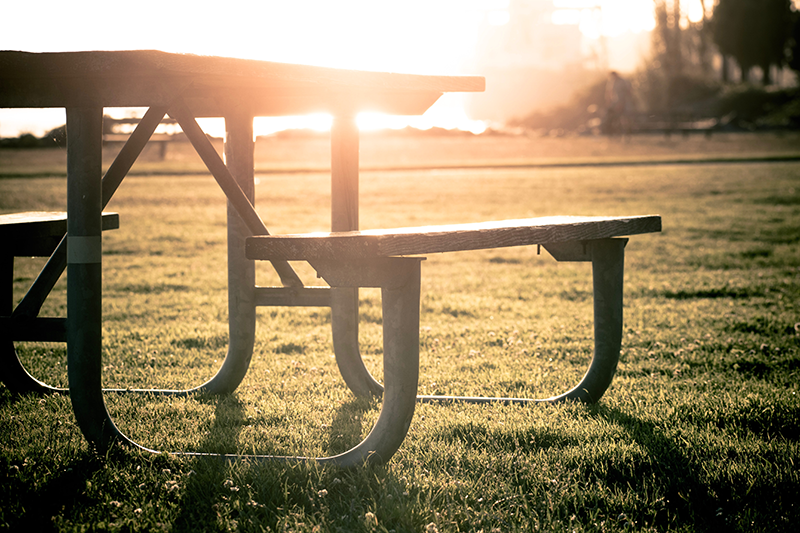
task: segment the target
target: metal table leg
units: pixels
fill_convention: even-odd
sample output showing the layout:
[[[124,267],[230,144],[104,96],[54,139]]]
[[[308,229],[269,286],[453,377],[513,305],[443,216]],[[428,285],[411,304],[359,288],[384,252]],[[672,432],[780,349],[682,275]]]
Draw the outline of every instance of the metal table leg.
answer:
[[[255,301],[255,270],[254,261],[245,258],[244,249],[245,239],[252,234],[230,201],[227,203],[228,275],[229,345],[223,364],[214,377],[192,391],[216,394],[231,393],[238,387],[248,370],[253,351],[256,322]],[[231,174],[250,202],[254,204],[254,158],[253,117],[244,110],[226,115],[225,163]]]
[[[331,462],[344,466],[358,465],[366,461],[380,463],[387,462],[397,450],[408,432],[415,408],[419,371],[420,264],[420,258],[394,258],[386,272],[389,278],[384,280],[381,288],[383,315],[384,383],[383,406],[377,422],[365,440],[357,446],[341,455],[320,460],[324,462]]]
[[[575,245],[586,250],[576,256],[570,252],[561,260],[578,261],[591,260],[593,276],[594,318],[594,354],[588,370],[578,385],[563,394],[543,399],[496,397],[426,396],[417,396],[420,402],[453,402],[521,404],[525,403],[558,402],[566,400],[575,400],[591,403],[598,402],[610,385],[616,370],[620,354],[623,320],[623,295],[624,249],[628,239],[615,239],[593,240],[587,243],[565,243],[569,249]]]
[[[331,130],[331,223],[332,231],[350,231],[359,229],[359,132],[354,115],[335,116]],[[359,330],[358,287],[340,287],[331,289],[331,300],[332,334],[336,361],[345,383],[356,396],[363,397],[378,396],[383,393],[383,386],[375,380],[364,364],[360,353],[358,337]]]
[[[610,385],[617,368],[620,354],[623,322],[624,249],[628,239],[606,239],[591,242],[592,250],[593,292],[594,308],[594,354],[589,369],[577,386],[564,394],[547,399],[546,401],[558,401],[567,399],[595,403],[601,398]]]
[[[153,107],[148,110],[109,168],[102,180],[102,206],[105,207],[110,200],[167,111],[165,107]],[[65,236],[61,241],[28,291],[16,308],[4,314],[16,318],[33,318],[37,317],[43,304],[67,266],[67,240]],[[67,389],[53,387],[36,379],[30,375],[19,360],[12,341],[3,340],[0,349],[0,357],[3,381],[14,393],[66,393]],[[37,335],[36,340],[64,342],[64,338],[45,338]],[[8,257],[7,268],[13,269],[13,257]],[[12,302],[11,293],[3,299],[11,306]],[[13,270],[10,270],[8,276],[13,276]]]
[[[103,450],[121,435],[110,419],[103,400],[101,379],[102,363],[102,263],[101,220],[102,198],[101,176],[102,152],[102,125],[103,107],[67,107],[67,121],[68,139],[67,144],[68,164],[67,204],[68,220],[67,267],[67,345],[69,390],[74,412],[80,429],[92,446]]]

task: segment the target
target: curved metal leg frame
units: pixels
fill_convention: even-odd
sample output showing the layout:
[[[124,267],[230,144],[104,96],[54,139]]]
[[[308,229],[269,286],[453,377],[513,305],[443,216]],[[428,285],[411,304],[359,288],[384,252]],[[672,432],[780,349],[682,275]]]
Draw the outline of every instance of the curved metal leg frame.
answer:
[[[255,275],[254,263],[244,257],[244,240],[252,234],[235,209],[228,202],[228,257],[229,323],[230,339],[229,348],[222,366],[210,380],[195,388],[183,390],[141,389],[106,389],[111,392],[126,393],[130,392],[180,396],[201,393],[219,394],[233,392],[246,374],[252,356],[255,331],[255,306],[254,297]],[[226,119],[227,135],[225,150],[228,169],[251,203],[254,197],[252,116],[243,113]],[[166,108],[150,108],[139,125],[103,178],[102,205],[107,204],[166,112]],[[0,358],[3,382],[13,393],[66,393],[68,389],[53,387],[36,379],[28,373],[18,358],[13,342],[3,340],[0,349]],[[34,317],[67,264],[66,239],[53,254],[36,282],[36,289],[29,292],[14,313]]]
[[[13,394],[22,394],[30,392],[41,394],[64,393],[68,389],[53,387],[38,380],[29,374],[18,357],[13,341],[8,338],[0,338],[0,379]],[[13,276],[14,256],[0,257],[0,270],[2,274],[0,281],[7,293],[2,295],[2,315],[11,317],[13,310]],[[0,331],[0,337],[4,337],[4,333]]]
[[[2,381],[11,392],[15,394],[21,394],[30,393],[43,394],[66,393],[69,389],[54,387],[38,380],[29,374],[19,359],[13,341],[3,341],[0,347],[0,360],[2,360],[3,376]]]
[[[102,180],[102,206],[105,207],[118,188],[167,111],[167,107],[150,107],[107,171]],[[8,308],[8,315],[35,318],[38,314],[44,302],[67,266],[67,241],[66,236],[59,244],[28,292],[15,309]],[[33,393],[43,394],[66,393],[68,389],[51,386],[38,380],[29,374],[18,357],[12,341],[3,341],[0,347],[0,361],[2,361],[2,381],[14,394]],[[13,280],[13,257],[9,257],[8,274]],[[5,301],[11,304],[11,293]]]
[[[331,310],[332,336],[336,361],[341,374],[349,389],[358,397],[368,397],[379,396],[383,394],[384,388],[370,373],[364,364],[359,349],[358,330],[358,288],[331,288]]]
[[[590,242],[593,277],[594,313],[594,352],[590,367],[578,385],[563,394],[544,399],[489,397],[427,396],[417,396],[420,402],[437,402],[502,403],[509,404],[551,402],[558,402],[566,400],[576,400],[588,403],[596,403],[610,386],[617,367],[621,345],[623,318],[623,293],[624,249],[627,239],[604,239]]]
[[[106,389],[111,392],[125,393],[132,392],[158,395],[185,396],[202,393],[213,394],[224,394],[234,392],[246,375],[253,353],[256,322],[255,295],[255,261],[246,259],[244,251],[245,239],[253,235],[232,204],[227,202],[228,307],[229,311],[229,346],[223,363],[215,375],[202,385],[185,390],[143,389]],[[225,163],[232,176],[250,202],[254,203],[253,118],[247,113],[233,113],[226,116]]]
[[[228,460],[313,461],[346,467],[357,466],[367,463],[386,463],[401,445],[409,429],[415,408],[419,369],[419,349],[420,269],[418,259],[397,258],[380,267],[389,266],[379,277],[383,282],[382,292],[385,389],[382,408],[374,427],[364,440],[351,449],[339,455],[319,458],[259,455],[214,454],[186,452],[169,452],[177,456],[220,458]],[[136,443],[121,433],[110,418],[104,404],[100,384],[101,370],[99,350],[96,357],[70,358],[70,387],[74,409],[83,433],[94,447],[102,451],[114,443],[149,452],[158,453]],[[350,271],[342,274],[350,277]]]
[[[334,115],[331,131],[331,231],[344,231],[359,230],[359,132],[355,115],[348,113]],[[358,336],[359,332],[358,287],[340,287],[331,289],[331,308],[332,334],[336,361],[343,379],[352,392],[359,397],[367,397],[380,396],[383,392],[383,386],[375,380],[364,364],[360,353]]]
[[[253,352],[256,323],[255,292],[255,262],[245,258],[245,239],[252,234],[229,200],[227,204],[229,342],[228,350],[222,365],[215,376],[200,386],[185,392],[218,394],[231,393],[236,389],[247,373]],[[253,117],[247,113],[237,113],[226,116],[225,162],[232,175],[250,202],[254,204],[254,162]]]
[[[628,239],[608,239],[592,242],[593,296],[594,300],[594,354],[589,368],[579,384],[569,391],[561,395],[546,399],[545,401],[579,400],[588,403],[595,403],[600,399],[611,384],[617,368],[620,353],[623,324],[623,290],[624,268],[624,248]]]

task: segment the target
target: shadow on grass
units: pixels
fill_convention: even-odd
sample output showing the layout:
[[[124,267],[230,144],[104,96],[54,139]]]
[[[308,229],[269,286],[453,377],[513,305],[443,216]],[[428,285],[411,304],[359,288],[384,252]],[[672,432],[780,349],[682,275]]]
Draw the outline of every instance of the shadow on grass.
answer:
[[[363,418],[366,412],[375,406],[376,400],[364,399],[355,399],[346,402],[339,408],[329,429],[328,436],[328,450],[331,455],[343,453],[359,443],[362,439]]]
[[[686,424],[685,431],[668,431],[663,427],[620,410],[601,405],[592,407],[599,417],[622,428],[646,453],[647,460],[632,465],[612,458],[604,464],[588,464],[589,472],[600,478],[613,489],[628,490],[644,493],[652,484],[663,497],[664,512],[658,515],[665,525],[675,525],[703,531],[726,531],[743,530],[784,531],[789,523],[787,513],[792,514],[791,487],[770,478],[762,472],[749,472],[751,488],[744,488],[739,484],[732,484],[726,474],[727,466],[712,467],[711,461],[722,465],[735,461],[734,457],[721,457],[725,451],[701,446],[697,437],[708,428]]]
[[[563,448],[579,445],[579,441],[576,436],[560,434],[557,430],[550,428],[532,428],[516,430],[511,430],[492,428],[482,424],[470,421],[466,423],[453,425],[451,429],[443,433],[440,437],[447,442],[459,442],[474,448],[498,448],[518,452],[529,452],[542,449]]]
[[[791,483],[773,478],[769,469],[750,471],[752,449],[741,448],[737,439],[710,447],[708,433],[716,431],[705,419],[695,424],[684,420],[681,427],[666,427],[662,421],[638,417],[625,410],[602,405],[569,407],[565,416],[578,419],[583,429],[575,430],[575,424],[558,423],[551,427],[529,426],[509,430],[471,421],[452,425],[436,437],[448,442],[458,442],[467,448],[501,459],[523,453],[541,459],[543,453],[547,463],[567,471],[575,484],[571,489],[564,489],[563,499],[567,502],[573,493],[587,492],[603,516],[616,517],[621,511],[634,523],[658,528],[700,531],[787,531],[798,517]],[[764,439],[781,437],[764,435]]]
[[[321,467],[313,461],[244,457],[231,462],[209,457],[191,460],[191,470],[183,487],[178,515],[173,524],[174,530],[183,531],[249,529],[272,528],[276,530],[315,522],[324,523],[330,519],[329,512],[322,500],[330,488],[331,500],[335,500],[333,486],[340,490],[352,472],[333,467]],[[241,429],[248,422],[242,403],[232,395],[218,399],[209,398],[204,401],[217,402],[215,421],[198,448],[216,453],[235,453],[239,448],[239,436]],[[372,401],[354,400],[343,405],[338,411],[328,431],[328,446],[331,456],[345,451],[361,440],[363,415],[372,407]],[[317,499],[310,498],[309,494],[317,494]],[[288,432],[295,429],[287,425]]]
[[[214,420],[205,438],[201,440],[198,449],[203,450],[208,453],[224,454],[229,453],[236,453],[239,447],[239,437],[242,427],[247,424],[244,407],[235,393],[230,395],[218,396],[199,396],[196,400],[208,404],[215,404]]]
[[[179,530],[202,529],[217,529],[211,526],[218,524],[219,508],[218,503],[231,492],[232,483],[225,483],[228,479],[228,469],[225,461],[219,457],[195,458],[182,489],[183,496],[178,507],[178,515],[174,522]],[[210,453],[235,453],[238,448],[240,431],[245,419],[243,406],[235,394],[220,397],[210,396],[199,397],[198,400],[207,403],[216,403],[214,421],[204,439],[200,441],[198,449],[206,450]]]
[[[55,474],[44,479],[31,480],[28,476],[13,475],[21,469],[17,465],[0,462],[1,471],[0,476],[0,499],[4,502],[3,519],[4,525],[12,531],[50,531],[54,529],[53,517],[75,514],[82,508],[92,504],[84,495],[87,484],[104,466],[103,461],[92,453],[83,453],[77,458],[61,466]],[[30,469],[45,459],[38,457],[27,457],[23,463],[23,467]]]
[[[632,465],[612,458],[602,464],[589,463],[586,467],[589,472],[603,479],[604,483],[615,489],[639,488],[644,493],[647,484],[654,484],[658,494],[662,495],[663,516],[673,523],[709,530],[720,531],[725,530],[725,522],[721,515],[719,499],[712,497],[708,487],[700,477],[701,465],[687,453],[687,447],[666,436],[662,428],[651,422],[638,418],[618,409],[613,409],[603,405],[591,408],[599,417],[622,428],[645,452],[646,460]]]

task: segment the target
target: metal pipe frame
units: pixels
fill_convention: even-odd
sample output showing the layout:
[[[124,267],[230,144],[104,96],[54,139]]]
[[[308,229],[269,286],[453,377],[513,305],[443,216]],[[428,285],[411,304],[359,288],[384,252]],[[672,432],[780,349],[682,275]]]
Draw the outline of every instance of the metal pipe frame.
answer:
[[[150,107],[107,171],[102,180],[102,208],[107,205],[167,111],[164,107]],[[51,255],[44,267],[16,308],[9,308],[7,315],[14,319],[32,319],[37,317],[43,304],[67,266],[67,238],[66,234]],[[4,339],[0,345],[0,376],[4,384],[15,394],[34,393],[42,394],[67,393],[68,389],[52,386],[34,378],[21,363],[16,352],[13,341]],[[3,273],[3,279],[13,279],[13,257],[5,260],[4,268],[8,270],[8,274]],[[9,306],[13,307],[12,294],[8,293],[3,299]]]
[[[576,400],[592,403],[597,402],[609,387],[617,366],[621,344],[624,260],[624,249],[627,239],[607,239],[582,243],[566,243],[552,246],[567,249],[555,258],[562,260],[591,261],[593,270],[594,320],[595,348],[589,370],[576,387],[560,395],[544,399],[492,397],[418,396],[420,402],[455,402],[481,403],[498,402],[509,404],[553,402]],[[359,132],[354,117],[348,113],[334,117],[331,131],[332,231],[350,231],[359,229]],[[357,397],[375,397],[383,394],[383,387],[371,374],[364,364],[359,348],[358,288],[331,288],[331,315],[334,352],[339,370],[347,386]],[[581,250],[577,253],[572,252],[573,244]]]
[[[594,312],[594,353],[588,370],[579,383],[567,392],[549,398],[539,399],[500,397],[433,396],[423,395],[417,397],[418,401],[425,403],[438,402],[491,403],[516,404],[541,403],[555,403],[570,400],[592,403],[599,401],[609,387],[616,371],[620,355],[623,320],[624,249],[628,238],[613,238],[585,242],[592,264]]]
[[[595,403],[600,400],[611,384],[618,365],[621,346],[623,319],[624,251],[628,238],[614,238],[574,243],[584,250],[580,257],[568,260],[592,262],[594,314],[594,352],[588,370],[576,386],[564,393],[547,398],[477,397],[434,395],[419,395],[416,400],[423,403],[449,403],[453,402],[474,403],[528,404],[535,403],[556,403],[569,400],[587,403]],[[346,313],[339,307],[340,317],[339,330],[334,320],[334,341],[337,334],[351,343],[346,345],[348,351],[342,354],[337,351],[342,345],[333,344],[339,368],[352,391],[359,396],[380,395],[382,387],[369,373],[360,358],[357,341],[357,323],[354,331],[346,321],[352,317],[352,308]],[[374,382],[374,388],[365,390],[350,386],[351,382],[359,384],[365,383]],[[357,322],[357,306],[354,317]],[[332,319],[336,318],[336,314],[332,312]]]
[[[221,394],[231,392],[237,388],[247,371],[253,351],[255,324],[255,275],[254,262],[244,258],[244,239],[254,233],[251,227],[259,234],[269,233],[254,210],[253,117],[247,110],[233,109],[226,118],[225,162],[221,161],[187,108],[178,100],[171,111],[181,118],[180,122],[194,146],[229,198],[228,205],[229,348],[222,366],[214,376],[200,386],[183,390],[155,389],[105,389],[110,392],[127,393],[143,393],[180,396],[201,393]],[[102,181],[102,207],[108,203],[160,122],[169,110],[165,107],[155,107],[149,109],[108,170]],[[62,240],[21,302],[8,314],[16,319],[35,318],[45,300],[67,266],[67,236]],[[25,369],[18,357],[12,341],[2,339],[0,346],[0,365],[2,380],[13,393],[67,393],[68,389],[51,386],[36,379]],[[300,292],[302,283],[287,262],[276,262],[275,266],[286,286]],[[3,261],[3,279],[13,276],[13,258]],[[11,294],[6,299],[11,304]]]
[[[344,287],[359,286],[376,286],[381,288],[384,321],[383,334],[385,386],[381,411],[370,433],[356,446],[338,455],[324,457],[228,454],[214,454],[198,452],[166,452],[173,456],[214,458],[232,461],[309,461],[346,467],[386,463],[400,447],[407,434],[415,411],[419,371],[420,258],[390,258],[373,264],[349,265],[325,265],[323,276],[334,286]],[[80,327],[71,332],[71,341],[85,349],[79,353],[69,344],[70,366],[70,388],[73,407],[80,427],[91,446],[102,453],[114,444],[150,453],[164,453],[144,447],[121,433],[109,416],[102,398],[99,332],[92,328]],[[98,310],[97,298],[72,298],[72,308],[87,315],[96,315]],[[76,280],[76,288],[84,289],[94,284],[91,276]],[[85,322],[100,323],[96,318]]]
[[[115,444],[148,452],[157,452],[136,443],[122,433],[111,418],[104,404],[102,382],[102,257],[101,218],[103,195],[100,179],[102,158],[102,106],[67,108],[68,146],[67,252],[68,290],[67,344],[69,393],[78,426],[93,448],[102,452]],[[382,291],[384,315],[384,371],[387,376],[382,409],[374,428],[363,441],[347,452],[334,456],[320,458],[230,454],[222,455],[186,452],[171,452],[181,456],[211,456],[231,460],[312,460],[346,467],[388,461],[405,439],[415,409],[419,362],[419,315],[420,259],[393,258],[376,265],[333,265],[328,267],[331,276],[347,278],[342,282],[333,281],[332,286],[379,286]],[[231,325],[241,329],[232,333],[232,339],[244,339],[251,355],[255,328],[254,303],[254,263],[244,258],[244,237],[251,233],[243,224],[235,207],[229,206],[229,256],[234,263],[229,264],[231,297]],[[233,384],[234,389],[246,372],[249,356],[241,357],[241,350],[228,367],[226,362],[218,374],[222,389]],[[235,141],[225,155],[234,169],[248,168],[243,180],[252,183],[252,159],[237,151]],[[229,136],[252,140],[252,119],[241,115],[230,119]],[[252,184],[246,193],[252,198]],[[207,384],[198,388],[213,389]]]
[[[185,396],[197,394],[225,394],[233,392],[245,377],[253,354],[256,322],[256,294],[254,261],[246,259],[244,251],[245,238],[255,234],[270,234],[254,207],[255,198],[253,114],[245,107],[230,107],[225,115],[226,133],[224,149],[225,162],[221,159],[184,103],[179,100],[170,108],[169,113],[176,120],[227,197],[227,237],[229,336],[228,350],[220,368],[208,381],[196,387],[182,390],[162,389],[106,389],[112,392],[125,393],[132,392],[158,395]],[[307,294],[303,289],[302,282],[288,263],[284,261],[272,262],[284,285],[284,290],[299,294],[298,299]]]
[[[354,114],[342,114],[334,117],[331,129],[331,225],[332,231],[350,231],[359,229],[359,132]],[[334,352],[338,368],[348,388],[358,397],[377,397],[383,393],[383,387],[370,373],[364,364],[359,347],[359,300],[358,287],[331,288],[331,321]]]
[[[383,258],[357,265],[312,264],[331,286],[330,298],[336,359],[346,383],[357,395],[383,395],[384,403],[376,425],[364,441],[341,455],[320,458],[174,452],[178,455],[275,460],[312,460],[344,466],[387,461],[398,449],[408,431],[416,402],[440,401],[524,403],[575,400],[596,403],[609,387],[618,363],[622,329],[622,294],[625,239],[607,239],[588,242],[593,268],[595,335],[595,351],[588,372],[577,386],[562,395],[544,399],[506,398],[482,398],[416,395],[419,370],[419,338],[420,258]],[[65,257],[68,271],[68,304],[67,337],[69,391],[78,426],[94,448],[105,451],[113,442],[151,452],[123,435],[108,415],[102,395],[101,274],[102,267],[101,212],[109,198],[101,184],[102,107],[68,107],[68,232]],[[244,257],[244,239],[255,231],[267,232],[254,210],[252,116],[243,110],[227,115],[226,164],[206,163],[229,198],[228,215],[229,322],[231,338],[228,355],[216,375],[201,386],[183,391],[135,390],[159,394],[228,393],[235,390],[247,372],[254,344],[256,295],[254,263]],[[335,184],[344,179],[345,185],[334,186],[334,190],[345,191],[345,197],[332,196],[332,226],[339,231],[359,226],[357,219],[339,220],[342,202],[357,210],[357,131],[352,120],[335,122],[332,151]],[[384,316],[384,387],[368,373],[358,350],[358,287],[381,287]],[[297,290],[293,272],[284,269],[283,278],[288,290]],[[189,135],[198,152],[205,150],[196,133]],[[180,111],[175,114],[182,124],[195,122]]]

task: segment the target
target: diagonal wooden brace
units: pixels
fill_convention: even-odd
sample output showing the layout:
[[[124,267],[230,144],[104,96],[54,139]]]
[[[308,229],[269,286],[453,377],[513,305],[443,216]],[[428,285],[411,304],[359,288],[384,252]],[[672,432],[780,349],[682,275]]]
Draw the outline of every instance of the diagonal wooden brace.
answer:
[[[167,110],[162,107],[153,107],[148,110],[105,174],[102,181],[102,207],[106,206],[150,138],[158,125],[165,115]],[[66,236],[61,241],[24,297],[14,310],[12,316],[33,318],[37,316],[45,300],[66,268],[67,262]]]
[[[199,155],[225,194],[228,199],[253,235],[269,235],[269,232],[250,201],[236,182],[225,164],[219,156],[196,121],[191,111],[181,99],[170,106],[169,115],[177,121]],[[302,282],[288,262],[275,259],[272,263],[284,286],[291,287],[303,287]]]

